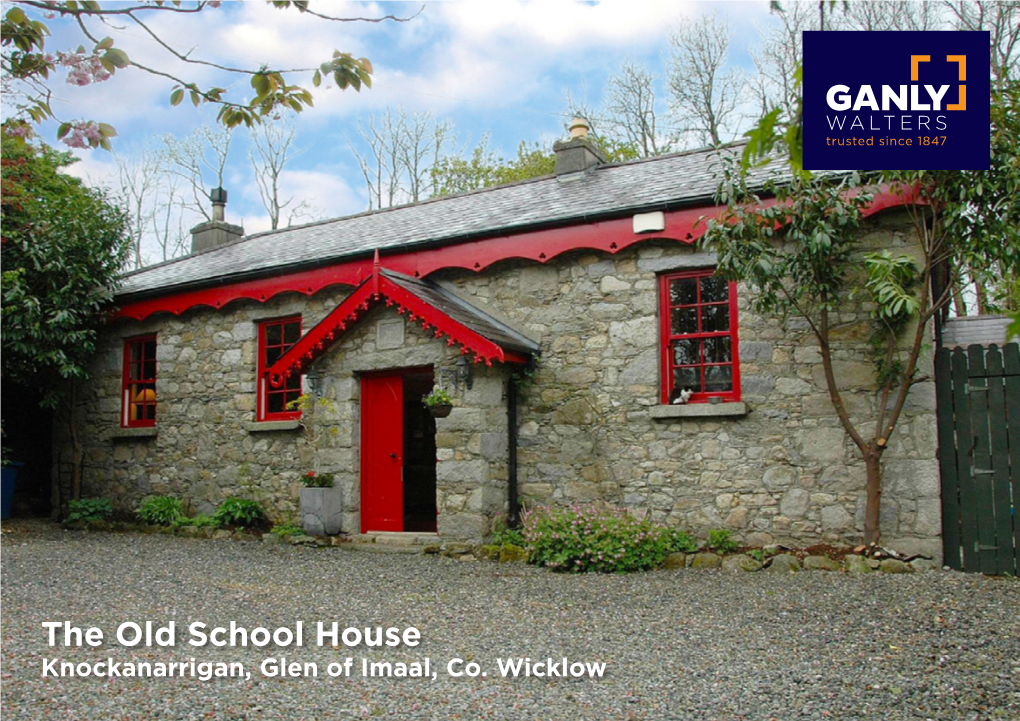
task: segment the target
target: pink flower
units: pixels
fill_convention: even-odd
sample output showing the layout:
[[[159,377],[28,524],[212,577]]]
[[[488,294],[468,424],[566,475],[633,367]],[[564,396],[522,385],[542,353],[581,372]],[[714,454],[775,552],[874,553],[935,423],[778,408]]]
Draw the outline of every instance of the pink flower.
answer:
[[[96,147],[102,139],[98,124],[92,121],[75,121],[70,123],[71,129],[62,141],[68,146],[74,148],[79,148]]]
[[[99,54],[86,55],[82,53],[66,53],[58,51],[56,58],[58,64],[69,69],[67,81],[70,85],[85,86],[95,82],[102,82],[108,80],[112,75],[103,65]]]
[[[30,126],[26,123],[21,123],[19,124],[13,124],[5,126],[4,131],[8,136],[12,137],[31,138],[34,134]]]

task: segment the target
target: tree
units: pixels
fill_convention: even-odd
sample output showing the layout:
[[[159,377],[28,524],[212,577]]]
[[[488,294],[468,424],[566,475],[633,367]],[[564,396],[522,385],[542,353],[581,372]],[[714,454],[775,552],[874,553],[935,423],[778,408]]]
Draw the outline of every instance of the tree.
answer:
[[[436,196],[441,196],[462,193],[498,184],[496,171],[502,161],[494,150],[489,148],[489,135],[485,134],[467,159],[458,155],[451,155],[439,160],[431,170],[432,182]]]
[[[925,0],[921,2],[899,2],[895,0],[874,0],[867,2],[846,2],[837,7],[843,12],[830,14],[826,19],[826,28],[837,30],[886,31],[926,31],[938,29],[939,21],[936,3]]]
[[[802,168],[801,110],[799,96],[791,108],[772,107],[751,132],[740,162],[728,172],[720,185],[718,199],[725,207],[719,218],[711,222],[702,241],[718,249],[720,274],[746,283],[756,293],[753,302],[761,311],[793,313],[806,319],[818,343],[827,389],[839,421],[862,455],[866,468],[865,542],[876,543],[880,540],[881,458],[896,427],[912,385],[924,377],[919,371],[928,324],[953,299],[953,283],[940,282],[954,267],[993,267],[1005,277],[1017,277],[1020,265],[1020,84],[1007,81],[993,95],[990,170],[888,171],[872,180],[905,197],[921,257],[888,252],[868,253],[858,245],[863,210],[876,186],[863,187],[856,174],[814,176]],[[870,341],[878,386],[874,422],[869,432],[846,411],[833,362],[833,318],[845,298],[865,296],[873,305]],[[766,189],[777,201],[766,208],[763,195],[747,185],[747,168],[778,150],[790,163],[792,181]]]
[[[191,135],[181,138],[168,134],[162,137],[161,162],[165,172],[179,179],[184,197],[181,201],[184,208],[207,221],[213,220],[208,196],[211,188],[223,187],[223,181],[233,135],[228,129],[203,125],[196,129]]]
[[[170,260],[187,252],[189,239],[187,217],[194,217],[185,209],[184,186],[180,176],[169,172],[166,166],[166,154],[162,147],[149,144],[133,155],[114,153],[116,177],[107,180],[112,197],[125,212],[132,249],[127,264],[135,270],[154,262]],[[154,261],[150,253],[153,249],[157,252]]]
[[[669,77],[672,113],[680,121],[683,133],[693,133],[700,145],[717,145],[736,136],[737,109],[743,90],[743,81],[738,71],[727,68],[729,44],[732,36],[726,23],[715,16],[705,15],[696,20],[684,20],[670,36]]]
[[[814,3],[784,3],[778,13],[781,26],[762,32],[762,43],[752,56],[757,72],[750,86],[761,116],[767,118],[769,113],[776,112],[788,119],[796,118],[800,100],[800,59],[802,55],[801,33],[805,30],[817,29],[814,11]]]
[[[104,321],[104,311],[111,299],[115,281],[130,248],[124,214],[99,191],[85,187],[81,181],[59,172],[74,160],[45,146],[35,147],[2,132],[2,199],[0,205],[2,264],[2,327],[3,343],[2,372],[5,380],[37,388],[45,407],[67,406],[73,450],[72,485],[76,499],[80,492],[82,452],[78,437],[74,411],[76,382],[88,377],[88,361],[96,349],[97,331]]]
[[[1010,82],[1020,79],[1020,69],[1018,69],[1017,56],[1020,52],[1020,2],[1013,0],[998,2],[967,2],[962,0],[944,3],[950,10],[955,28],[960,30],[975,31],[989,31],[991,36],[991,71],[993,91],[1001,93],[1005,90]]]
[[[607,88],[604,117],[612,135],[637,150],[640,157],[650,157],[671,151],[673,140],[659,135],[656,110],[655,77],[642,65],[625,60],[619,71],[610,75]]]
[[[187,97],[195,107],[206,102],[219,107],[218,121],[227,127],[252,126],[286,108],[298,112],[314,104],[310,90],[290,83],[290,75],[311,71],[311,84],[317,88],[326,77],[341,89],[371,87],[371,62],[337,50],[316,68],[236,67],[193,57],[190,51],[182,53],[161,38],[157,26],[160,16],[195,16],[198,23],[202,14],[220,8],[220,1],[156,0],[152,2],[102,4],[98,2],[27,0],[12,0],[0,26],[2,45],[3,92],[12,100],[20,120],[38,123],[55,116],[51,104],[50,75],[59,68],[68,69],[67,83],[79,86],[110,80],[120,70],[131,68],[171,82],[170,103],[177,106]],[[99,38],[92,30],[97,25],[124,26],[153,41],[164,54],[161,65],[147,65],[129,57],[110,37]],[[110,147],[109,139],[117,134],[113,127],[87,119],[77,119],[61,122],[57,136],[72,147]],[[253,94],[249,101],[230,99],[236,82],[225,83],[229,87],[205,86],[170,69],[180,63],[194,70],[212,69],[221,76],[246,78]],[[82,45],[71,51],[46,52],[45,41],[50,32],[48,23],[56,19],[72,21],[82,37]],[[312,11],[304,0],[268,0],[275,8],[295,10],[307,16],[331,22],[402,22],[412,19],[393,16],[341,18]],[[20,132],[25,133],[29,127],[22,122]]]
[[[483,136],[482,140],[472,153],[471,160],[455,157],[445,158],[434,168],[433,177],[437,196],[466,192],[490,186],[512,183],[552,174],[555,167],[555,156],[551,150],[536,143],[532,144],[523,141],[519,144],[516,158],[506,160],[488,148],[488,136]]]
[[[453,125],[449,120],[436,119],[430,111],[408,114],[402,107],[394,111],[388,108],[380,115],[368,115],[367,126],[359,119],[358,131],[363,143],[357,144],[348,138],[348,147],[355,156],[363,175],[369,199],[369,209],[390,207],[405,202],[416,202],[435,194],[433,169],[447,157],[447,148],[456,141]]]
[[[447,145],[454,140],[453,123],[448,120],[438,120],[428,111],[405,115],[401,109],[401,122],[399,126],[399,159],[411,202],[417,202],[433,194],[434,190],[431,171],[443,156]]]
[[[290,207],[287,217],[287,225],[308,212],[309,207],[306,201],[301,201],[292,207],[295,198],[282,198],[281,177],[286,163],[304,151],[293,148],[295,136],[294,128],[288,123],[273,123],[261,125],[251,130],[251,145],[248,154],[261,200],[270,218],[271,226],[274,230],[278,228],[285,210]]]
[[[355,156],[363,175],[369,200],[368,210],[386,208],[397,204],[400,195],[401,155],[401,133],[399,128],[400,116],[395,117],[392,110],[387,109],[378,120],[370,114],[367,121],[367,128],[358,119],[358,133],[369,150],[364,153],[359,152],[352,141],[348,138],[348,147]]]
[[[162,195],[161,181],[162,173],[158,156],[149,147],[133,158],[114,154],[117,176],[117,186],[114,192],[121,208],[125,211],[126,225],[131,247],[128,264],[135,269],[143,268],[143,241],[150,230],[150,225],[155,218],[154,202],[157,195]]]

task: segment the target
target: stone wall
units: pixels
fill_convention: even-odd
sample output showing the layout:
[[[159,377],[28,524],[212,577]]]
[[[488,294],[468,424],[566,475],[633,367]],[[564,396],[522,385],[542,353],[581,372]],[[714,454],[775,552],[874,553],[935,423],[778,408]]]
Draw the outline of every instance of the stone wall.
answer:
[[[78,416],[84,450],[83,496],[108,496],[119,511],[131,511],[147,495],[172,494],[185,499],[192,512],[212,513],[220,502],[233,495],[260,500],[274,520],[297,522],[300,477],[318,464],[320,472],[334,472],[344,498],[343,531],[360,532],[360,372],[432,365],[438,377],[440,369],[453,370],[459,353],[403,319],[394,309],[377,308],[317,363],[328,405],[316,404],[303,423],[255,423],[257,322],[301,313],[305,332],[346,296],[342,290],[311,297],[295,296],[272,299],[264,305],[246,301],[235,303],[227,311],[195,310],[181,316],[118,324],[105,335],[92,370],[93,380],[82,390]],[[505,507],[507,470],[506,369],[474,366],[472,388],[445,386],[458,405],[447,419],[437,419],[437,506],[441,535],[479,539],[488,532],[490,519]],[[156,429],[122,429],[119,424],[123,339],[152,332],[158,333],[158,420]],[[65,460],[69,453],[65,421],[56,424],[58,448]],[[61,464],[65,492],[67,484],[66,464]]]
[[[657,302],[657,273],[714,266],[715,256],[665,241],[651,241],[613,256],[577,251],[543,265],[509,260],[480,275],[450,269],[437,277],[542,343],[542,361],[534,381],[525,390],[520,419],[520,483],[527,503],[571,503],[599,499],[651,513],[653,517],[702,533],[711,528],[729,528],[740,541],[752,544],[859,543],[863,528],[865,468],[859,453],[841,427],[829,399],[816,342],[802,318],[757,317],[750,309],[747,288],[738,288],[742,399],[750,412],[734,416],[661,418]],[[916,384],[886,453],[882,524],[884,542],[896,548],[940,556],[941,511],[937,465],[933,382]],[[874,372],[867,357],[868,305],[847,305],[833,330],[835,371],[854,422],[873,422],[876,404]],[[865,245],[908,252],[912,228],[905,214],[886,214],[876,219]],[[706,407],[686,406],[668,412],[695,413]],[[930,373],[930,358],[920,367]]]
[[[754,316],[744,288],[739,289],[742,407],[713,408],[712,412],[743,414],[697,417],[707,406],[661,407],[656,274],[676,269],[712,267],[715,257],[672,242],[650,240],[613,256],[580,250],[542,264],[506,260],[479,274],[451,268],[432,277],[542,343],[542,359],[535,377],[523,387],[519,420],[519,480],[526,503],[567,503],[600,500],[633,508],[696,532],[729,527],[739,540],[752,544],[857,543],[863,526],[864,465],[832,411],[814,338],[801,320]],[[300,430],[254,431],[256,320],[301,312],[306,331],[341,299],[342,292],[324,292],[312,298],[293,296],[265,303],[237,302],[224,311],[203,310],[112,327],[83,400],[86,455],[85,493],[113,497],[123,509],[150,493],[176,493],[205,511],[232,493],[260,494],[278,518],[296,513],[298,478],[314,461],[309,434]],[[439,533],[450,537],[479,538],[494,514],[505,510],[507,467],[505,391],[508,369],[476,367],[473,389],[458,388],[454,413],[437,423]],[[359,518],[359,371],[415,366],[453,367],[456,357],[443,343],[408,325],[398,346],[392,346],[398,315],[380,308],[318,362],[327,397],[337,402],[333,417],[316,419],[338,428],[319,457],[322,471],[336,471],[345,491],[345,531],[357,531]],[[940,555],[940,509],[932,383],[916,384],[885,458],[884,541],[897,549]],[[159,335],[159,424],[156,438],[117,438],[122,338],[155,330]],[[875,413],[874,377],[866,356],[867,307],[857,303],[840,313],[834,334],[836,371],[855,421],[866,421]],[[887,214],[877,219],[869,244],[906,250],[911,228],[904,215]]]

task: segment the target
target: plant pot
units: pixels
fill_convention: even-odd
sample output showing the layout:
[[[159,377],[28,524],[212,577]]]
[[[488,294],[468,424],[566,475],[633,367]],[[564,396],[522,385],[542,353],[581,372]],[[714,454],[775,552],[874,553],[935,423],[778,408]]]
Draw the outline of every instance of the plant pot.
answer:
[[[342,496],[340,487],[335,486],[328,488],[320,488],[306,487],[300,489],[300,507],[302,519],[302,527],[307,534],[312,536],[335,535],[341,531]]]
[[[11,511],[13,496],[18,469],[24,465],[22,462],[11,462],[2,468],[0,478],[0,520],[5,520],[9,518]]]
[[[451,404],[437,404],[429,406],[429,411],[434,418],[445,418],[449,416],[453,407]]]

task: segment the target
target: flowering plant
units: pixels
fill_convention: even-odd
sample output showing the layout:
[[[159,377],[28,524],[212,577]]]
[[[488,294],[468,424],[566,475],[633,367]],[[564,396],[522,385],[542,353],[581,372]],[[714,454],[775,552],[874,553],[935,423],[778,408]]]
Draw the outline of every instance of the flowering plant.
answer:
[[[334,486],[335,474],[331,473],[317,473],[314,471],[309,471],[301,479],[304,486],[312,488],[331,488]]]
[[[662,565],[669,553],[682,550],[689,551],[694,544],[687,534],[645,517],[638,517],[623,509],[591,505],[578,507],[540,507],[523,512],[523,533],[530,562],[559,571],[617,573],[650,569]]]
[[[431,407],[438,405],[452,405],[452,399],[448,392],[442,388],[436,388],[429,394],[423,397],[422,401],[426,406]]]

